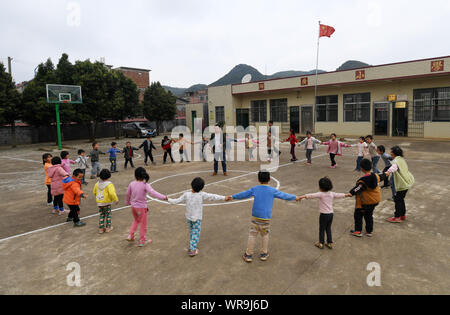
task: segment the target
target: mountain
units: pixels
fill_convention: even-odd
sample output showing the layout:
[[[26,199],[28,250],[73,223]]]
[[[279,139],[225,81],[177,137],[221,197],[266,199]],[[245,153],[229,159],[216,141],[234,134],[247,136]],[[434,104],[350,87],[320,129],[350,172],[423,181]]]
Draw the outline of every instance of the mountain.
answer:
[[[167,86],[163,85],[162,87],[167,91],[169,91],[173,93],[174,95],[179,97],[183,96],[186,89],[184,88],[180,88]]]
[[[360,68],[371,66],[369,64],[362,62],[354,60],[350,60],[348,61],[347,61],[338,68],[337,67],[336,71],[348,70]]]
[[[211,87],[215,86],[219,86],[233,84],[237,84],[242,82],[242,78],[249,73],[252,77],[251,81],[261,81],[267,78],[256,69],[248,65],[242,64],[236,66],[227,74],[215,82],[209,85]]]
[[[230,72],[218,80],[210,84],[209,87],[241,83],[244,76],[248,74],[252,76],[251,82],[269,79],[284,78],[289,77],[310,75],[315,74],[315,70],[307,71],[298,71],[292,70],[279,72],[266,76],[253,67],[245,64],[239,64],[233,68]],[[172,91],[172,93],[179,97],[183,96],[186,91],[195,91],[207,88],[209,85],[201,84],[197,84],[187,88],[176,88],[168,86],[162,86],[168,91]],[[354,60],[349,60],[342,64],[336,71],[348,70],[370,66],[369,64]],[[322,70],[318,70],[318,73],[322,73],[327,72]]]

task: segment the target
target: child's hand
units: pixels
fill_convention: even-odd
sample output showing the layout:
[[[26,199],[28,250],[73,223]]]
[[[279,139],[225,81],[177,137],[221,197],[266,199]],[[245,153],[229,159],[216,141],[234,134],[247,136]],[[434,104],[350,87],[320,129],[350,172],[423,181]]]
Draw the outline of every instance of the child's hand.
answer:
[[[296,202],[301,202],[302,198],[303,200],[302,196],[297,196],[296,198]]]
[[[86,199],[87,197],[86,193],[85,195],[84,193],[82,196],[83,199]]]
[[[347,193],[346,196],[347,197],[351,198],[352,197],[354,196],[350,193]]]
[[[228,202],[233,200],[233,197],[232,196],[228,196],[225,198],[225,202],[226,200]]]
[[[164,200],[165,201],[169,201],[167,200],[169,199],[167,195]]]
[[[119,203],[119,201],[116,201],[115,204],[118,205]]]

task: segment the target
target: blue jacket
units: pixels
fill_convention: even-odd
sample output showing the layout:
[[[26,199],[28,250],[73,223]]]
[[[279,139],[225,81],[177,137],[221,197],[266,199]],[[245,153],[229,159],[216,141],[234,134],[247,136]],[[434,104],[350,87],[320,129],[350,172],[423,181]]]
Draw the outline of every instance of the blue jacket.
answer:
[[[114,148],[110,148],[107,152],[106,150],[107,155],[108,153],[110,154],[110,158],[116,158],[116,153],[120,153],[122,152],[118,149]]]
[[[252,212],[252,216],[260,219],[267,220],[272,219],[272,214],[273,202],[275,198],[292,201],[292,200],[296,200],[296,196],[282,192],[270,186],[264,185],[259,185],[261,186],[256,186],[247,191],[246,191],[233,195],[233,199],[239,200],[254,197],[254,200]]]

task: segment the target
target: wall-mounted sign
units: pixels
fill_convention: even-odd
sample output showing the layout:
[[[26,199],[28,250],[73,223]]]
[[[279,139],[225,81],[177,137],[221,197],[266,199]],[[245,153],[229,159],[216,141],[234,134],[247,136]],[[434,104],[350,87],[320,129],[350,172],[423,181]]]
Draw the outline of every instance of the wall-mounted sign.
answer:
[[[393,94],[389,95],[388,94],[387,99],[388,101],[393,102],[397,100],[397,95]]]
[[[398,109],[402,109],[406,108],[406,104],[408,103],[405,102],[396,102],[395,104],[395,108]]]
[[[397,95],[397,101],[408,101],[408,96],[407,94],[403,94],[401,95]]]
[[[264,83],[260,83],[259,86],[259,90],[262,91],[264,90]]]
[[[359,70],[355,72],[355,79],[358,80],[364,80],[365,78],[365,70]]]
[[[436,60],[431,62],[431,72],[437,72],[444,71],[444,60]]]
[[[301,86],[307,86],[308,84],[308,77],[303,77],[305,78],[301,78]]]

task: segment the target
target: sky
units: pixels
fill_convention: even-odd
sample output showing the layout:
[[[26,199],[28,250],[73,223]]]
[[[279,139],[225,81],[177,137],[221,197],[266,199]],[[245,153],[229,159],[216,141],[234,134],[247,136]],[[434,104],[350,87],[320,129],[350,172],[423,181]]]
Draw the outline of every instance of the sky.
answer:
[[[37,65],[49,58],[56,64],[62,53],[67,53],[72,62],[89,59],[93,61],[104,58],[108,65],[151,69],[150,80],[174,87],[189,87],[197,83],[210,84],[229,72],[235,65],[243,63],[254,67],[264,74],[272,74],[279,71],[315,69],[319,21],[336,29],[336,33],[330,38],[321,38],[319,68],[328,71],[333,71],[347,60],[359,60],[373,65],[450,55],[450,0],[369,0],[307,0],[131,0],[127,1],[111,0],[70,1],[60,0],[0,0],[0,61],[6,65],[8,55],[13,58],[12,65],[13,77],[16,83],[32,79]]]

